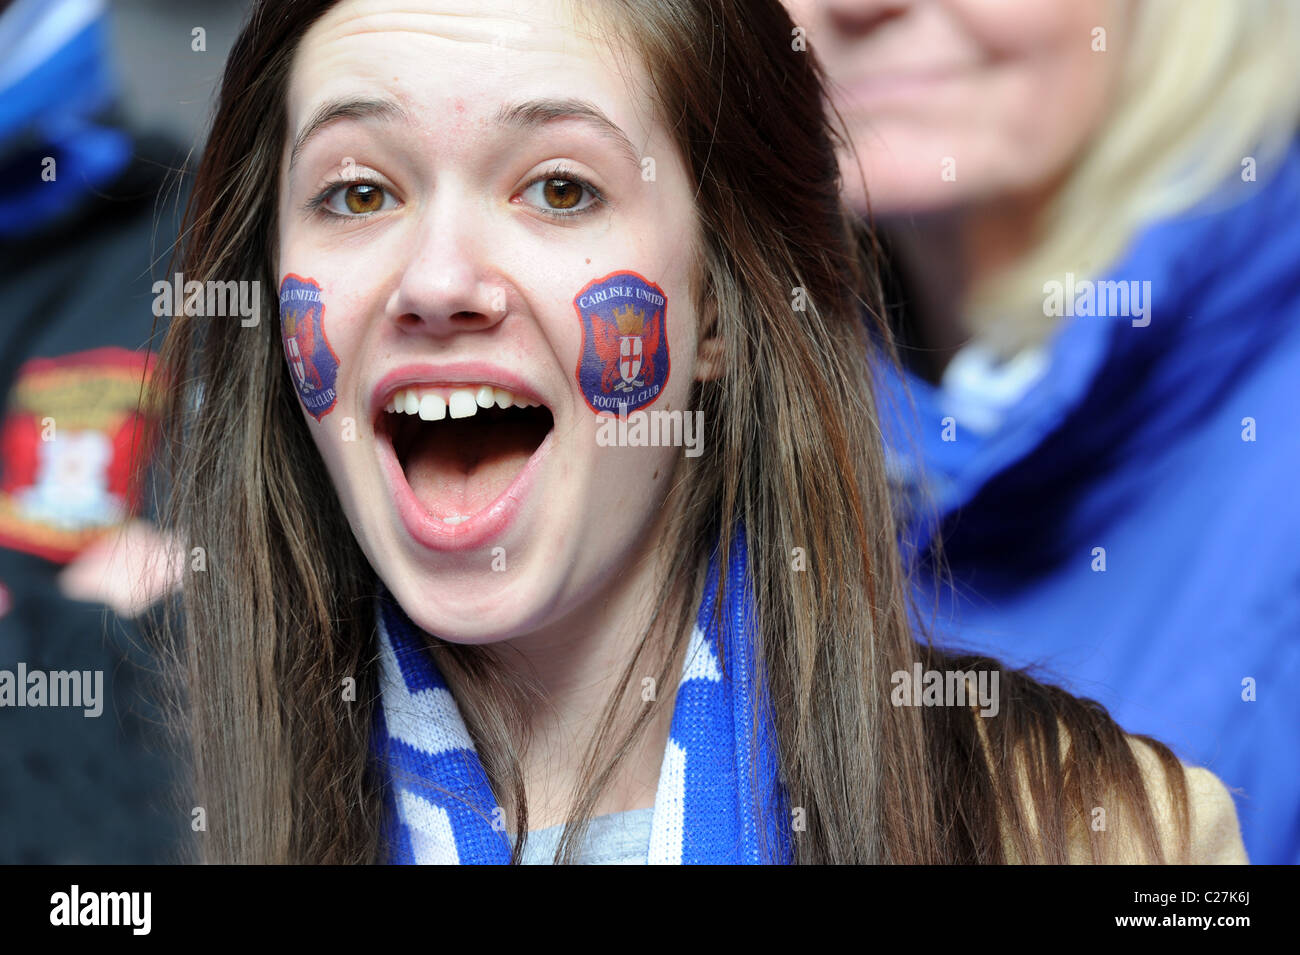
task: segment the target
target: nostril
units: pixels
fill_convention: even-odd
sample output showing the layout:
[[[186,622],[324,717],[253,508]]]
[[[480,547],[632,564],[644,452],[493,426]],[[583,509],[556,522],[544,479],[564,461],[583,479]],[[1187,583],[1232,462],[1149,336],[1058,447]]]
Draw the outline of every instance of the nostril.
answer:
[[[396,319],[396,325],[412,332],[420,329],[437,330],[440,326],[443,331],[450,329],[459,330],[490,327],[499,320],[485,313],[469,310],[461,310],[439,319],[410,313],[403,314]]]

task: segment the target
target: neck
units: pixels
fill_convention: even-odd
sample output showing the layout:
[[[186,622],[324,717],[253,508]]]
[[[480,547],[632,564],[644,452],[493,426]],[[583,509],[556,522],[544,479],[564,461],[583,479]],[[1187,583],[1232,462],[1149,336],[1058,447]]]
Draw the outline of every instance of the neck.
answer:
[[[969,342],[975,333],[966,320],[972,291],[991,280],[1030,253],[1038,239],[1041,223],[1053,190],[1045,189],[1016,196],[1000,196],[997,200],[921,214],[881,214],[880,221],[895,247],[896,265],[907,279],[907,315],[919,347],[921,372],[928,380],[937,381],[957,351]]]
[[[523,753],[523,772],[529,812],[529,828],[535,830],[563,822],[584,775],[584,763],[612,694],[622,694],[613,741],[622,736],[645,705],[654,706],[650,722],[597,802],[595,814],[653,807],[661,764],[671,722],[674,685],[656,687],[654,703],[642,701],[642,679],[657,676],[666,647],[659,626],[647,641],[629,686],[622,683],[622,675],[657,611],[658,586],[672,565],[658,545],[665,530],[669,506],[659,510],[652,527],[636,538],[647,542],[624,562],[613,562],[606,580],[595,583],[591,597],[549,627],[496,646],[497,663],[518,681],[539,687],[537,702],[527,708],[524,737],[515,741]],[[510,821],[514,814],[511,793],[497,793]],[[601,761],[609,760],[611,753],[602,752]]]

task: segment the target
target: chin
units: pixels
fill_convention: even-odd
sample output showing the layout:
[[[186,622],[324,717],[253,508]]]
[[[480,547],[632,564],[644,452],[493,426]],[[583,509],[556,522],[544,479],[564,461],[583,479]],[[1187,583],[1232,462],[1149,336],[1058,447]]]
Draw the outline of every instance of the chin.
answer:
[[[935,212],[959,205],[967,198],[959,176],[958,182],[941,182],[939,160],[902,167],[891,157],[880,157],[876,161],[869,157],[863,163],[871,209],[874,216],[883,217],[911,213],[915,214]],[[862,212],[866,212],[866,205],[856,171],[850,170],[846,176],[844,196],[851,207]]]
[[[451,643],[473,645],[493,643],[511,639],[536,628],[546,602],[541,595],[543,583],[527,573],[499,573],[488,571],[433,576],[410,569],[381,574],[387,587],[410,620],[423,631]]]

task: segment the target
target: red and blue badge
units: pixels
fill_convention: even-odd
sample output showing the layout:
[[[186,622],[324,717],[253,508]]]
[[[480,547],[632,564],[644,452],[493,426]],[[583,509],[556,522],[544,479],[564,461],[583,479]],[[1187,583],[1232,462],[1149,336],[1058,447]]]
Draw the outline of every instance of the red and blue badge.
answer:
[[[313,279],[287,274],[280,285],[279,306],[282,336],[286,357],[296,390],[304,407],[318,422],[336,406],[336,386],[339,359],[326,338],[323,323],[324,306],[320,287]]]
[[[666,320],[666,296],[661,288],[632,271],[619,271],[593,281],[583,288],[574,299],[574,305],[583,327],[583,340],[576,372],[577,382],[588,405],[599,414],[625,414],[651,405],[661,394],[668,380],[670,367]]]
[[[57,563],[68,563],[101,537],[121,527],[139,507],[141,486],[133,478],[145,463],[155,398],[150,384],[154,355],[116,347],[107,347],[69,354],[28,359],[18,370],[0,429],[0,548],[34,554]]]

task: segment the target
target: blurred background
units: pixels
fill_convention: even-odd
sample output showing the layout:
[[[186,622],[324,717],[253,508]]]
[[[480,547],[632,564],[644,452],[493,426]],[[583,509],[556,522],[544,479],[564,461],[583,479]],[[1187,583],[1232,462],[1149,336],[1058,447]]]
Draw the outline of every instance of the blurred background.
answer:
[[[134,408],[155,347],[150,285],[165,269],[184,183],[175,174],[191,150],[199,148],[217,82],[247,5],[233,0],[116,0],[24,0],[0,4],[0,328],[0,443],[0,670],[13,674],[0,716],[0,863],[145,863],[170,860],[190,823],[189,810],[169,802],[175,767],[159,731],[154,656],[142,640],[139,616],[146,603],[171,585],[165,569],[153,577],[163,545],[147,519],[123,524],[142,428]],[[81,706],[49,706],[58,673],[81,675]],[[31,675],[38,671],[48,680],[43,702]]]
[[[1252,862],[1300,862],[1300,698],[1289,689],[1300,680],[1300,516],[1293,490],[1300,461],[1300,101],[1300,3],[1273,0],[785,0],[803,42],[824,66],[843,133],[843,195],[853,210],[871,217],[884,250],[881,267],[901,368],[882,363],[877,375],[886,443],[917,593],[918,623],[943,644],[977,651],[1104,705],[1125,731],[1161,739],[1186,763],[1211,769],[1230,788]]]
[[[113,0],[107,6],[110,44],[121,84],[121,102],[129,123],[134,127],[160,129],[187,145],[201,141],[208,112],[226,57],[250,4],[241,0]],[[191,50],[191,32],[196,26],[206,29],[206,54]]]

